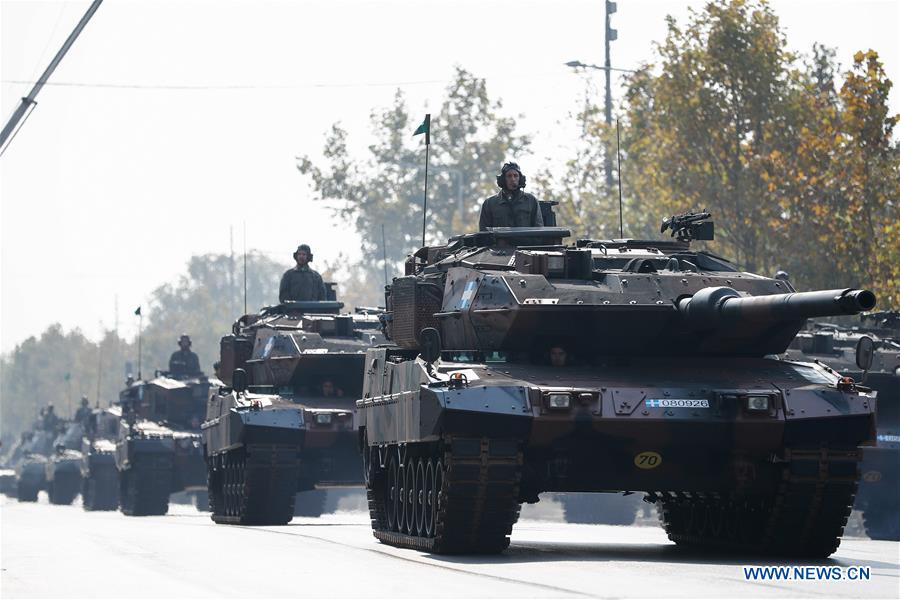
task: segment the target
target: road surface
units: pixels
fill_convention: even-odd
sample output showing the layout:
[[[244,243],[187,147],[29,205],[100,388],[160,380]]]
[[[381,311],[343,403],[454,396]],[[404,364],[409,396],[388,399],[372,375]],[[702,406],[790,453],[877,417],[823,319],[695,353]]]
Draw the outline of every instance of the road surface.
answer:
[[[443,557],[389,547],[373,539],[365,512],[344,510],[317,519],[297,518],[287,527],[242,527],[218,525],[189,505],[174,505],[165,517],[127,517],[117,512],[86,513],[80,506],[49,506],[43,493],[38,504],[19,503],[3,496],[0,500],[0,592],[2,598],[88,597],[147,598],[264,597],[481,598],[594,597],[639,598],[783,597],[900,598],[900,543],[873,541],[857,537],[846,537],[836,555],[825,561],[788,563],[760,558],[737,559],[717,554],[684,551],[668,541],[660,527],[577,525],[533,518],[541,514],[530,509],[514,530],[511,547],[501,556]],[[869,567],[870,579],[862,581],[805,580],[753,582],[745,580],[744,565]]]

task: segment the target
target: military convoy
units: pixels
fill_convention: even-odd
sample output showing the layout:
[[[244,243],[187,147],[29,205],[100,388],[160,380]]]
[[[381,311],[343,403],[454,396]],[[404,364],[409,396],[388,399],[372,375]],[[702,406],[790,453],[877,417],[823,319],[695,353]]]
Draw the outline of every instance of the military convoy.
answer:
[[[358,485],[363,483],[356,437],[355,402],[360,396],[365,349],[383,341],[377,316],[361,310],[353,314],[340,314],[343,303],[331,300],[287,302],[239,318],[230,334],[222,338],[218,371],[225,386],[211,390],[203,432],[203,448],[207,463],[210,508],[214,522],[230,524],[286,524],[297,513],[314,516],[321,512],[325,494],[316,487]],[[295,498],[313,500],[311,505],[295,507]]]
[[[505,550],[522,505],[554,492],[571,522],[633,523],[640,499],[655,504],[665,531],[677,545],[820,558],[836,551],[855,499],[871,538],[899,539],[896,488],[900,441],[900,340],[896,335],[896,315],[875,312],[878,322],[863,330],[820,324],[804,332],[807,319],[860,314],[876,307],[873,292],[853,288],[798,293],[784,275],[770,278],[742,271],[723,257],[691,247],[695,240],[712,240],[714,228],[708,213],[690,213],[663,221],[674,240],[564,240],[571,234],[550,218],[544,228],[498,228],[452,237],[446,245],[422,248],[407,259],[405,275],[385,287],[386,309],[342,313],[331,286],[326,301],[284,302],[241,317],[222,340],[215,380],[198,373],[157,372],[151,380],[130,381],[114,408],[93,410],[54,441],[54,431],[39,427],[22,438],[14,453],[16,497],[33,502],[44,488],[53,503],[70,504],[80,490],[85,510],[120,510],[127,515],[165,515],[172,491],[205,493],[215,523],[257,525],[287,524],[294,515],[319,515],[327,487],[365,485],[374,536],[384,543],[436,553],[496,553]]]
[[[170,493],[183,490],[202,489],[207,483],[201,443],[200,429],[210,385],[215,383],[202,374],[178,375],[158,371],[153,379],[133,381],[120,394],[119,403],[123,416],[115,444],[115,462],[118,472],[120,509],[124,514],[132,516],[158,515],[167,514]]]
[[[566,229],[497,229],[454,237],[446,246],[420,248],[407,262],[405,277],[395,278],[386,293],[385,332],[395,346],[368,350],[358,425],[374,535],[383,543],[438,553],[498,552],[506,548],[522,502],[536,502],[541,491],[640,492],[657,505],[665,531],[678,545],[821,557],[836,551],[854,499],[862,445],[875,443],[875,394],[817,363],[778,360],[807,318],[858,313],[875,307],[875,295],[866,290],[844,289],[796,293],[789,282],[744,272],[714,253],[690,248],[691,239],[711,239],[714,225],[703,214],[670,218],[663,227],[673,229],[674,240],[583,240],[563,246]]]
[[[783,356],[792,360],[815,361],[834,369],[842,375],[850,377],[877,392],[877,445],[863,448],[862,475],[855,508],[861,512],[866,533],[872,539],[900,540],[900,502],[897,492],[900,481],[900,311],[884,312],[863,315],[860,325],[852,328],[825,322],[812,322],[810,329],[800,332]],[[872,364],[865,373],[855,361],[856,348],[867,337],[873,342]]]

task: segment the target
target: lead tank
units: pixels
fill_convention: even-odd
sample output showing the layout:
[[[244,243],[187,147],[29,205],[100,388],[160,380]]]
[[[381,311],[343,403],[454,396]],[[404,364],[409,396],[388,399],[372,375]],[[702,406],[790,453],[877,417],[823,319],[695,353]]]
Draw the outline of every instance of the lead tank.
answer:
[[[720,256],[690,248],[691,237],[712,238],[708,215],[671,218],[678,239],[561,242],[570,233],[563,229],[497,229],[452,238],[446,246],[421,248],[407,263],[407,276],[394,279],[387,291],[386,333],[397,347],[368,350],[362,400],[357,403],[370,510],[375,537],[387,544],[440,553],[495,553],[506,548],[522,502],[536,502],[541,492],[640,493],[657,505],[667,535],[679,545],[803,556],[828,556],[836,550],[856,492],[861,445],[874,443],[875,395],[818,364],[777,359],[809,317],[855,313],[873,308],[876,297],[867,290],[842,289],[796,293],[790,283],[742,271]]]
[[[900,311],[884,311],[863,315],[858,326],[848,327],[826,322],[813,322],[793,340],[784,357],[794,360],[816,361],[873,389],[878,395],[877,418],[877,445],[863,449],[862,476],[855,506],[861,513],[866,534],[873,539],[900,540],[900,499],[897,492],[900,487],[900,330]],[[856,346],[865,335],[874,341],[873,362],[865,374],[855,362]]]
[[[366,348],[384,341],[377,316],[368,311],[340,315],[342,303],[332,300],[309,302],[286,302],[240,318],[234,325],[232,334],[222,338],[219,371],[225,386],[212,390],[203,427],[203,445],[207,463],[209,503],[213,521],[226,524],[286,524],[298,512],[310,517],[321,513],[325,487],[362,485],[355,421],[355,401],[361,393],[363,363]],[[312,505],[295,507],[295,494],[301,501],[307,497]]]
[[[205,468],[202,451],[200,429],[210,386],[218,383],[202,374],[176,375],[158,370],[152,379],[131,382],[120,394],[119,400],[122,416],[115,447],[115,458],[119,483],[119,507],[124,514],[131,516],[161,515],[167,513],[170,493],[203,489],[206,483]]]

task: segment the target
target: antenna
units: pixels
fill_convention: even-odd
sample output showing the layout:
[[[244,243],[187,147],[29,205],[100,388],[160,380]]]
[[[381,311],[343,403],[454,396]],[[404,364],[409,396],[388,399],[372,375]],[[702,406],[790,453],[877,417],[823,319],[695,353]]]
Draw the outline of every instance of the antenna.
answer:
[[[243,295],[244,309],[243,314],[247,314],[247,260],[246,237],[246,220],[243,223]]]
[[[388,278],[387,257],[386,246],[385,227],[383,222],[381,225],[382,238],[383,260],[384,274],[384,278],[385,286],[389,285],[388,284]]]
[[[96,396],[95,403],[97,408],[99,408],[100,392],[101,385],[102,365],[102,348],[103,340],[102,338],[98,344],[98,357],[97,380]]]
[[[617,171],[619,207],[620,227],[620,238],[624,238],[623,227],[623,211],[622,188],[621,154],[620,151],[620,136],[619,119],[616,119],[616,128],[617,144],[616,148],[617,156]]]

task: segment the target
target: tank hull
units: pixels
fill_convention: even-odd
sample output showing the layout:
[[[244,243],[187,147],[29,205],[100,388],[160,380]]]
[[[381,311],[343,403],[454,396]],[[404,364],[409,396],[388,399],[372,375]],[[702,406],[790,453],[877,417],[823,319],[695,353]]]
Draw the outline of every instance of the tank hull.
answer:
[[[671,537],[678,542],[819,556],[834,551],[856,490],[860,455],[857,446],[874,440],[874,395],[861,391],[843,391],[827,384],[827,371],[819,366],[764,359],[708,359],[701,364],[691,360],[668,359],[656,365],[618,360],[592,366],[556,368],[531,364],[443,364],[431,370],[422,360],[391,361],[388,349],[370,350],[368,364],[385,364],[386,378],[400,383],[388,393],[359,400],[360,432],[368,457],[369,492],[375,497],[394,487],[402,498],[408,487],[387,485],[395,452],[398,472],[408,466],[403,454],[446,465],[456,459],[448,449],[458,443],[483,447],[489,460],[495,442],[506,448],[497,454],[509,464],[497,467],[498,483],[487,473],[469,485],[515,489],[515,499],[499,511],[505,516],[517,514],[519,502],[535,502],[541,492],[640,492],[659,504]],[[822,516],[827,537],[792,546],[773,532],[771,539],[718,539],[711,534],[688,531],[680,515],[693,503],[718,498],[720,511],[735,513],[741,501],[771,505],[790,491],[784,484],[792,464],[803,470],[814,464],[825,469],[828,490],[839,490],[840,514]],[[416,536],[396,528],[375,533],[386,541],[433,551],[494,551],[507,543],[508,531],[495,539],[443,544],[436,536]],[[750,411],[749,398],[766,398],[766,410]],[[816,499],[805,497],[800,501],[814,507]]]

